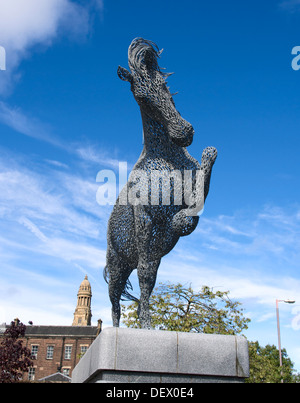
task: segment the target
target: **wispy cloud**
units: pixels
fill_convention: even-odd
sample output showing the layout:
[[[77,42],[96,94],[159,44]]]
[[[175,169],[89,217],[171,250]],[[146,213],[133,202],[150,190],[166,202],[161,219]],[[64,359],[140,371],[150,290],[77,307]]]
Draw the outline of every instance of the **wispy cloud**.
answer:
[[[300,259],[300,245],[299,234],[300,230],[299,207],[295,205],[284,208],[275,206],[265,206],[260,210],[256,212],[239,212],[232,216],[220,216],[210,219],[202,217],[196,232],[203,248],[206,248],[228,256],[243,257],[247,256],[247,260],[252,259],[256,259],[264,260],[264,264],[270,264],[276,258],[277,260],[276,265],[286,265],[288,261],[294,268],[298,259]]]
[[[50,304],[50,292],[62,306],[66,306],[68,298],[57,298],[56,293],[60,293],[62,289],[51,286],[51,282],[60,278],[76,278],[75,273],[81,272],[89,275],[95,285],[101,289],[102,270],[105,264],[106,246],[106,228],[110,210],[99,206],[96,201],[96,190],[95,177],[90,177],[84,172],[76,175],[69,169],[63,169],[52,164],[52,170],[48,162],[38,161],[40,169],[36,169],[37,165],[22,155],[10,155],[2,150],[0,157],[0,230],[1,281],[0,290],[7,284],[7,290],[13,286],[16,291],[11,290],[9,299],[0,297],[0,320],[11,320],[10,315],[23,315],[31,320],[39,320],[44,323],[42,317],[46,315],[46,303],[35,308],[32,295],[39,299],[38,283],[42,282],[38,278],[48,278],[48,286],[43,285],[45,297]],[[52,304],[53,311],[46,320],[54,320],[50,323],[62,323],[68,315],[57,312]],[[35,277],[36,285],[32,286],[32,277]]]
[[[116,169],[119,167],[119,160],[112,158],[106,150],[100,150],[95,146],[91,146],[87,145],[83,146],[82,145],[77,147],[75,145],[75,152],[79,158],[80,158],[90,164],[97,164],[101,166],[105,165],[104,166]]]
[[[46,123],[42,122],[38,119],[28,115],[18,107],[12,107],[0,100],[0,122],[18,133],[52,145],[66,152],[88,166],[92,166],[97,167],[98,171],[102,167],[118,170],[119,166],[119,159],[111,157],[111,152],[100,148],[97,144],[89,145],[91,144],[66,143],[53,133],[55,130]],[[68,168],[66,164],[59,161],[48,160],[48,163],[54,166],[62,168]],[[128,169],[132,169],[133,165],[128,165]]]
[[[96,195],[98,186],[95,182],[95,177],[81,176],[67,172],[48,169],[39,173],[28,167],[28,161],[18,162],[4,156],[0,160],[0,213],[3,218],[19,221],[21,217],[27,218],[32,222],[39,224],[51,231],[59,231],[59,233],[68,233],[96,239],[102,229],[103,223],[108,218],[109,208],[101,207],[97,204]]]
[[[41,140],[54,145],[58,147],[64,147],[60,140],[51,132],[51,128],[47,125],[34,118],[26,116],[23,111],[19,108],[10,106],[4,102],[0,102],[0,120],[1,122],[17,132],[22,134],[36,139]]]
[[[78,268],[86,273],[88,267],[99,270],[105,266],[105,251],[95,247],[91,246],[84,242],[84,238],[80,241],[74,239],[47,237],[38,227],[38,226],[28,219],[23,217],[18,221],[22,224],[40,240],[44,245],[39,248],[37,252],[48,255],[57,257],[75,265]],[[81,268],[80,264],[85,265],[85,270]]]
[[[68,169],[69,169],[69,166],[66,164],[60,161],[52,160],[50,160],[46,159],[45,162],[57,168]]]
[[[300,0],[284,0],[279,3],[279,7],[284,10],[291,12],[299,11],[300,9]]]

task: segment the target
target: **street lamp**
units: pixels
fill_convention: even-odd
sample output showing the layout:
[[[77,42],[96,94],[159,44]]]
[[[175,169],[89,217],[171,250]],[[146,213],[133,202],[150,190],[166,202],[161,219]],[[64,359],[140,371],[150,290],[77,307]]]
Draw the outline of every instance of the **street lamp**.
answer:
[[[290,304],[293,304],[297,301],[291,300],[280,300],[276,299],[276,308],[277,322],[278,338],[279,356],[280,365],[280,369],[282,369],[282,359],[281,344],[280,328],[279,315],[279,302],[282,302]],[[283,383],[283,379],[281,379],[281,383]],[[282,370],[281,371],[281,376],[282,374]]]

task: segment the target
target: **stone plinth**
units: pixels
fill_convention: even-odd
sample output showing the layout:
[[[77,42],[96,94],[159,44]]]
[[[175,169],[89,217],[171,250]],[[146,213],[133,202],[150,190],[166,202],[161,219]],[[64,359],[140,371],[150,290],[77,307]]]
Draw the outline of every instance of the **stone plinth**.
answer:
[[[229,336],[147,330],[120,328],[107,328],[102,331],[73,371],[72,378],[72,383],[126,382],[155,383],[174,383],[207,382],[211,383],[230,382],[244,382],[245,378],[249,376],[249,365],[248,344],[246,338],[239,336]]]

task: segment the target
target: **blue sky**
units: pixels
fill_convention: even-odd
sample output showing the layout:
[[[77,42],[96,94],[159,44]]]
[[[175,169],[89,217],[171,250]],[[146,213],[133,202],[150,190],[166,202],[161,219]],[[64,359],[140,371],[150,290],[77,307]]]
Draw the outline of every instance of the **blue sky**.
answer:
[[[101,316],[106,327],[111,325],[107,287],[102,278],[106,248],[106,229],[111,207],[96,204],[97,174],[101,169],[112,169],[117,173],[118,161],[125,161],[132,167],[142,150],[142,127],[139,111],[127,83],[121,82],[116,73],[118,65],[127,66],[127,50],[132,39],[139,36],[152,40],[164,49],[160,64],[176,74],[168,79],[172,92],[180,92],[175,98],[177,109],[194,126],[196,134],[189,152],[199,160],[205,146],[215,146],[220,153],[213,172],[210,193],[197,230],[189,237],[181,239],[176,247],[161,263],[157,281],[190,284],[196,289],[204,285],[230,291],[232,298],[242,302],[245,313],[252,321],[246,336],[263,344],[277,344],[275,299],[296,299],[296,305],[280,304],[282,344],[300,372],[300,240],[299,166],[300,136],[300,72],[292,69],[292,48],[299,45],[300,1],[194,1],[131,1],[11,0],[0,4],[0,45],[6,48],[6,71],[0,71],[0,318],[0,322],[8,322],[17,316],[25,323],[30,320],[37,324],[72,324],[78,286],[87,272],[93,288],[93,324]]]

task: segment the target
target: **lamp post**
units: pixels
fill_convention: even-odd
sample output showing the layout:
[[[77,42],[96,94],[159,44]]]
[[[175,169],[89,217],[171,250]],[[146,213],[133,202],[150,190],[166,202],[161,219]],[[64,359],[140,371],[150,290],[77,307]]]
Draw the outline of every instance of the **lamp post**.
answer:
[[[279,358],[281,373],[282,376],[282,359],[281,342],[280,330],[279,311],[279,302],[282,302],[290,304],[294,304],[296,302],[293,300],[280,300],[276,299],[276,307],[277,323],[278,339],[279,357]],[[281,383],[283,383],[283,379],[281,379]]]

